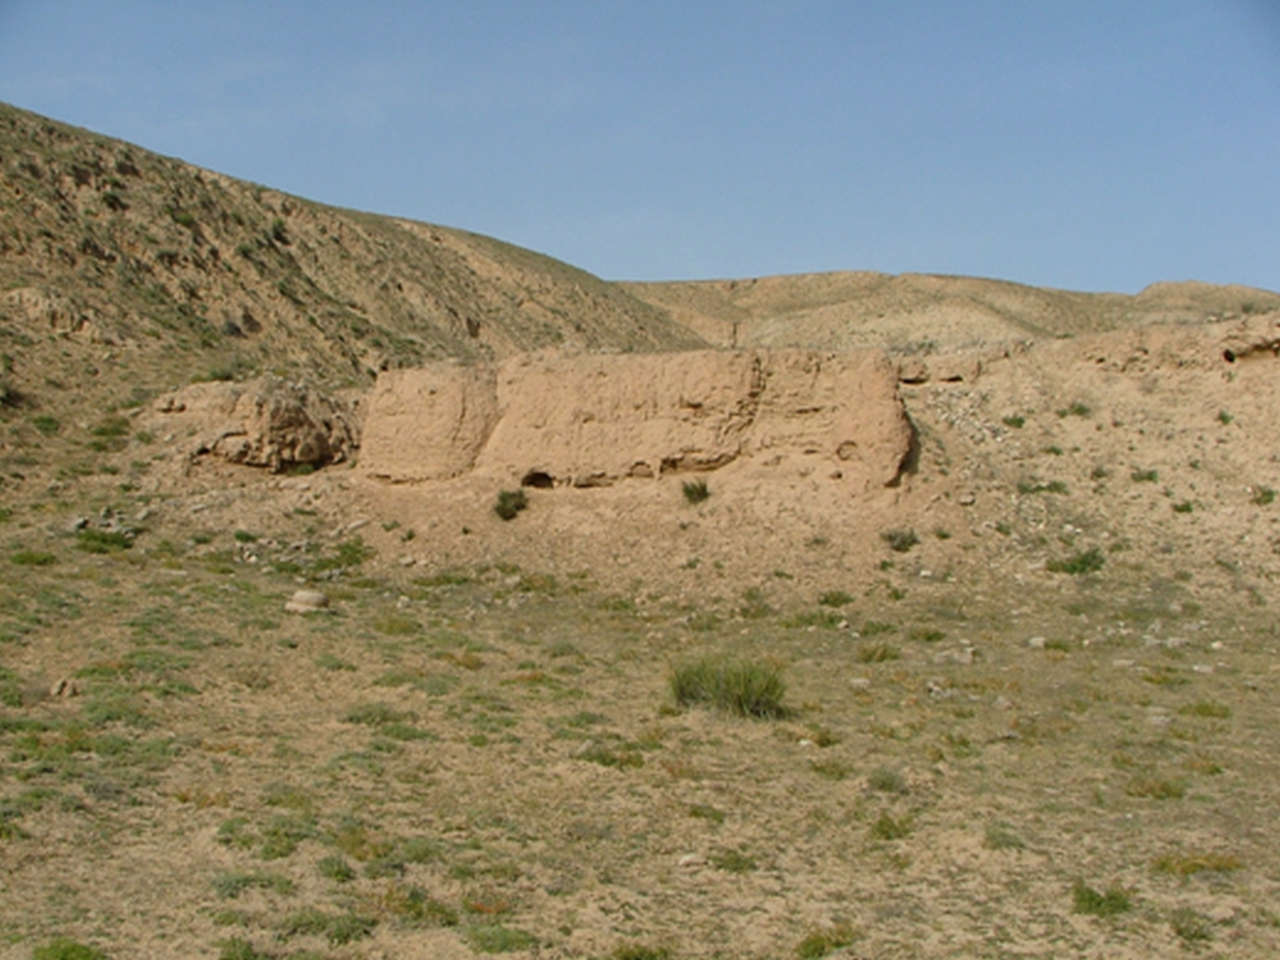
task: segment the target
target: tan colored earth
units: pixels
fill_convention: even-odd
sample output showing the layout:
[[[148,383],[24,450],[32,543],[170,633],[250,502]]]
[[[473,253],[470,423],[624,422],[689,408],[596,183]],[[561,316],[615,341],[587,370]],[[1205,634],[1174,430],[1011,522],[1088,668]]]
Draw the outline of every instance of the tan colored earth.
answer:
[[[1046,290],[980,278],[846,273],[663,284],[612,284],[549,258],[464,231],[324,207],[0,105],[0,565],[0,956],[24,957],[669,957],[1272,957],[1280,954],[1276,593],[1280,562],[1280,293],[1234,286],[1157,282],[1136,296]],[[778,708],[750,717],[680,697],[675,679],[702,657],[744,664],[786,683]]]

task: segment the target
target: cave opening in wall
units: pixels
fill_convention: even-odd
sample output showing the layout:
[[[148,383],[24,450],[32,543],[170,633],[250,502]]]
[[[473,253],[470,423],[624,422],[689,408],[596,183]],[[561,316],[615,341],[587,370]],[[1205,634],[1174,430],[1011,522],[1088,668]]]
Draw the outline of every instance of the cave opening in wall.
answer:
[[[525,474],[521,481],[522,486],[544,489],[548,489],[554,487],[554,478],[549,474],[543,471],[534,470]]]

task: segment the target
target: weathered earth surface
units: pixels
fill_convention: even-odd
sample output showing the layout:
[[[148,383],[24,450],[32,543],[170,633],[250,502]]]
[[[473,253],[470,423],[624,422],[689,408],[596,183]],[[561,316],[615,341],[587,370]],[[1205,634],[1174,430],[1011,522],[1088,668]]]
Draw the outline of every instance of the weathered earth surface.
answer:
[[[213,382],[192,384],[156,400],[149,423],[154,432],[167,435],[187,459],[209,454],[229,462],[279,471],[298,466],[320,467],[345,461],[358,445],[358,420],[352,405],[299,384],[268,376],[240,383]]]
[[[654,478],[673,473],[704,472],[732,466],[820,474],[857,491],[894,482],[909,451],[912,434],[897,388],[895,366],[878,350],[835,355],[804,351],[697,351],[663,355],[522,356],[510,359],[497,368],[448,365],[382,374],[369,400],[360,465],[366,475],[395,482],[452,478],[470,471],[532,486],[605,487],[626,478]]]
[[[817,955],[847,933],[856,956],[1169,956],[1190,950],[1265,959],[1280,955],[1275,871],[1277,592],[1280,581],[1280,294],[1234,286],[1155,284],[1135,296],[1045,290],[980,278],[851,273],[671,284],[611,284],[553,260],[466,232],[322,207],[0,105],[0,508],[9,572],[0,584],[0,842],[8,859],[0,954],[30,957],[60,936],[102,945],[109,956],[440,955],[747,957]],[[760,723],[672,702],[671,667],[711,652],[786,668],[788,717]],[[1081,883],[1132,899],[1135,910],[1091,917],[1076,904]],[[528,507],[504,521],[494,500],[518,485]],[[707,499],[691,504],[681,489],[692,478],[707,483]]]

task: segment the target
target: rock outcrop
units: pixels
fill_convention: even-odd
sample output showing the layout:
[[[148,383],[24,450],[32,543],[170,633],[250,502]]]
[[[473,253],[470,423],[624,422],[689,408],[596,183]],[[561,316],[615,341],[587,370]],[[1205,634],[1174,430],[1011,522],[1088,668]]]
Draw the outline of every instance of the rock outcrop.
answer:
[[[448,365],[383,373],[368,401],[360,468],[370,476],[396,482],[450,479],[472,471],[537,486],[604,486],[629,478],[718,469],[730,466],[819,471],[858,490],[893,483],[910,449],[913,434],[897,391],[897,369],[879,350],[836,354],[796,350],[732,352],[714,351],[643,355],[517,356],[495,368]]]
[[[210,455],[235,463],[268,468],[276,473],[298,465],[318,467],[346,460],[358,444],[357,418],[349,405],[307,387],[271,376],[241,383],[215,382],[192,384],[158,400],[155,405],[155,431],[173,433],[185,453],[192,457]]]

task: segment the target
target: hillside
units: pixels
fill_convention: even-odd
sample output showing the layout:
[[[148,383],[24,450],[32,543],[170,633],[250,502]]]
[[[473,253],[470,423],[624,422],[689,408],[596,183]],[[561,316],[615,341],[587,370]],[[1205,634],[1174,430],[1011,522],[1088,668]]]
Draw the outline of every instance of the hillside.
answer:
[[[0,338],[14,363],[9,382],[32,400],[57,404],[47,381],[74,381],[81,391],[113,393],[123,381],[144,392],[199,377],[241,377],[267,372],[335,384],[366,387],[378,371],[448,357],[470,362],[550,345],[572,350],[665,350],[704,345],[664,313],[583,271],[524,249],[464,231],[334,208],[234,179],[0,104],[0,163],[5,187],[0,202]]]
[[[633,295],[668,310],[674,318],[718,345],[745,347],[797,347],[832,350],[877,347],[899,353],[930,353],[1002,342],[1072,336],[1157,324],[1205,323],[1280,308],[1280,294],[1248,287],[1190,282],[1153,284],[1136,295],[1064,291],[980,278],[916,274],[890,275],[872,272],[839,272],[711,281],[619,284]]]
[[[1246,288],[1159,282],[1135,296],[1054,291],[977,278],[846,273],[665,284],[611,284],[550,258],[459,230],[337,209],[248,184],[6,106],[0,113],[0,759],[0,958],[213,956],[225,960],[434,956],[660,960],[852,957],[1280,956],[1275,810],[1280,802],[1276,597],[1280,576],[1280,295]]]

